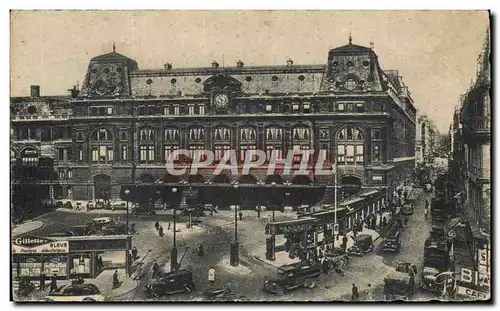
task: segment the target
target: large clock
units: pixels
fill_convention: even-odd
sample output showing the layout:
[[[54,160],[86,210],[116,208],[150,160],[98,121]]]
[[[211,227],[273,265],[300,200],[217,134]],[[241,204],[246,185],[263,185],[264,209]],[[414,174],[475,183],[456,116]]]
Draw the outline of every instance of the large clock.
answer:
[[[214,104],[217,109],[226,109],[228,105],[229,101],[229,98],[227,94],[223,93],[218,93],[220,94],[216,94],[213,99]]]

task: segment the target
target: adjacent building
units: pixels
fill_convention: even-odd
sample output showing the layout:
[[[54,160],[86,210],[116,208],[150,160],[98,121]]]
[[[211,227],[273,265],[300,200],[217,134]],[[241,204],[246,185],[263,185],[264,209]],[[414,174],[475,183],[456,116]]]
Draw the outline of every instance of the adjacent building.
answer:
[[[168,62],[160,69],[140,69],[137,61],[113,51],[90,59],[82,87],[74,87],[67,98],[42,97],[38,87],[33,87],[31,97],[11,98],[11,163],[13,167],[27,165],[38,166],[41,157],[53,158],[55,175],[48,179],[24,180],[22,174],[12,175],[12,182],[18,186],[43,188],[48,198],[74,200],[120,200],[120,185],[134,182],[177,181],[225,183],[236,181],[251,183],[275,181],[306,185],[311,184],[333,185],[334,176],[294,176],[293,171],[298,168],[301,156],[293,157],[296,165],[288,175],[278,171],[272,176],[267,176],[267,167],[253,168],[247,176],[235,175],[229,171],[213,176],[213,168],[201,169],[196,176],[170,176],[165,169],[166,158],[176,149],[186,149],[192,151],[203,149],[212,150],[218,162],[227,150],[236,150],[240,162],[244,162],[246,150],[264,150],[269,159],[274,150],[283,158],[289,150],[305,153],[314,151],[315,157],[323,149],[328,163],[335,164],[342,197],[352,196],[364,189],[377,188],[392,195],[395,186],[402,184],[415,162],[416,110],[408,88],[396,70],[382,70],[374,49],[353,44],[349,37],[349,44],[325,52],[325,63],[317,65],[298,65],[289,58],[283,66],[247,66],[240,60],[233,66],[221,66],[215,61],[205,68],[178,68]],[[185,158],[178,158],[175,165],[189,168],[190,162]]]

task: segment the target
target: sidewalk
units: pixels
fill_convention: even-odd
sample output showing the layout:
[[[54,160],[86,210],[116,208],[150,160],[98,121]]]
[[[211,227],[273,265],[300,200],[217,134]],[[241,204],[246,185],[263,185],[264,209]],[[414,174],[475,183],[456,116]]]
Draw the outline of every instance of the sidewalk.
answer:
[[[138,288],[140,283],[127,276],[124,269],[118,269],[118,278],[121,284],[118,288],[113,289],[113,275],[115,270],[105,270],[98,275],[95,279],[85,279],[85,283],[89,284],[93,284],[97,286],[105,298],[105,301],[116,299]],[[31,301],[43,301],[48,294],[50,289],[50,285],[47,281],[45,291],[36,290],[27,297],[14,297],[14,301],[22,301],[26,302]],[[62,280],[57,282],[58,288],[71,284],[71,280]],[[40,282],[35,281],[32,283],[38,287]]]
[[[25,234],[38,229],[42,227],[44,224],[43,222],[38,220],[33,220],[35,221],[28,221],[21,224],[12,228],[12,236],[14,237]]]
[[[60,212],[75,213],[94,214],[98,215],[99,214],[108,214],[125,215],[126,213],[126,209],[117,209],[113,211],[114,210],[108,209],[95,209],[87,210],[83,209],[78,211],[73,209],[61,208],[59,208],[55,210]],[[156,210],[156,215],[172,215],[174,211],[170,210]],[[129,214],[132,215],[131,210],[132,210],[129,206]],[[180,214],[179,211],[178,209],[178,214]]]

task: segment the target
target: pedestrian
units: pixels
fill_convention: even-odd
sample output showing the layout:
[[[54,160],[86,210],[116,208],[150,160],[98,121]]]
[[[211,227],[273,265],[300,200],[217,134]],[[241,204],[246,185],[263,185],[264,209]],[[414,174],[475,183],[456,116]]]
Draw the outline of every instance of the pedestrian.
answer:
[[[159,274],[159,266],[156,260],[154,260],[152,268],[152,277],[153,279],[157,277]]]
[[[200,257],[204,257],[204,252],[203,245],[200,243],[198,246],[198,256]]]
[[[347,246],[348,239],[346,235],[344,235],[342,239],[342,247],[345,254]]]
[[[215,270],[213,266],[208,270],[208,280],[211,285],[213,285],[215,282]]]
[[[158,230],[158,232],[160,237],[164,236],[163,235],[163,228],[160,224]]]
[[[133,261],[136,261],[138,258],[138,251],[136,247],[134,246],[132,249],[132,253]]]
[[[39,289],[43,291],[45,290],[45,283],[46,277],[45,273],[42,272],[40,275],[39,284]]]
[[[58,291],[57,290],[57,275],[55,274],[53,274],[50,279],[50,292]]]
[[[371,284],[368,284],[367,286],[367,290],[366,301],[374,301],[373,293],[373,289],[371,288]]]
[[[359,294],[357,286],[356,286],[354,282],[352,285],[352,293],[351,300],[354,301],[358,301],[359,299]]]
[[[160,225],[158,221],[156,221],[154,225],[157,232],[159,229]]]
[[[407,227],[408,227],[408,219],[409,218],[405,217],[404,222],[404,226]]]
[[[424,212],[425,219],[427,219],[428,215],[428,209],[429,208],[425,207]]]
[[[241,222],[243,214],[243,213],[240,211],[238,215],[239,215],[239,219]]]
[[[329,264],[329,260],[325,258],[322,263],[322,267],[323,271],[327,276],[328,273],[328,271],[330,268]]]
[[[118,273],[116,269],[113,275],[113,289],[118,288],[121,284],[118,278]]]
[[[169,232],[171,229],[171,224],[169,221],[167,229]]]

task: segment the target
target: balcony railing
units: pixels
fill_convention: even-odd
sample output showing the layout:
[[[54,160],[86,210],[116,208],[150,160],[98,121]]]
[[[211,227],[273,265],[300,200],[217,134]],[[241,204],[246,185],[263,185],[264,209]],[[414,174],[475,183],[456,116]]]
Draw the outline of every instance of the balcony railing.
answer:
[[[24,120],[22,121],[30,120],[34,121],[45,120],[68,120],[70,116],[69,114],[60,114],[44,116],[45,115],[34,115],[31,114],[27,115],[14,115],[12,119],[13,120]]]
[[[491,131],[491,118],[486,116],[475,116],[477,117],[472,117],[467,119],[465,123],[466,125],[465,129],[472,132],[473,133],[487,133]]]

